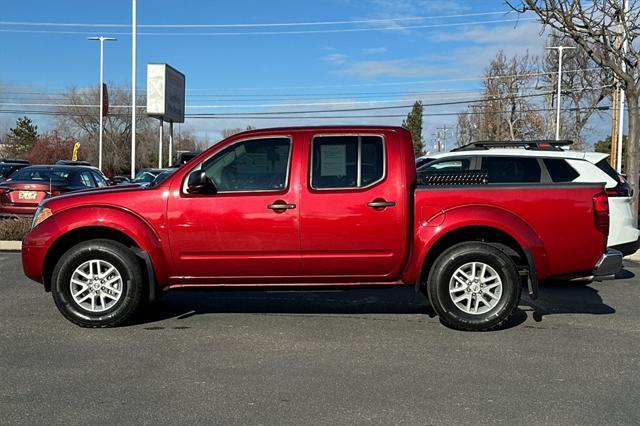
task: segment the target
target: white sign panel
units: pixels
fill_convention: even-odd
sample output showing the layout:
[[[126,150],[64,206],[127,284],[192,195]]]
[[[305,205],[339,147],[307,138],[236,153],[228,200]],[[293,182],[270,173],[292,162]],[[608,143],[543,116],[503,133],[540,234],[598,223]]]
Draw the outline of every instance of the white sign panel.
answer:
[[[159,118],[167,122],[184,123],[185,103],[185,76],[174,68],[166,64],[147,64],[147,115]]]
[[[320,175],[323,176],[346,176],[346,145],[320,145],[321,168]]]

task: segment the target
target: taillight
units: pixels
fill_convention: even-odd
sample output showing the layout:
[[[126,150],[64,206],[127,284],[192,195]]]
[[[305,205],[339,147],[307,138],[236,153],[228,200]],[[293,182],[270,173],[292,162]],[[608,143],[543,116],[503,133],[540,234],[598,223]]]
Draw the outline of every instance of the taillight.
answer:
[[[608,236],[609,228],[609,206],[607,193],[603,191],[599,193],[593,197],[594,219],[595,225],[598,230],[606,236]]]
[[[617,197],[630,197],[630,190],[624,187],[619,185],[613,188],[606,189],[606,193],[608,196]]]

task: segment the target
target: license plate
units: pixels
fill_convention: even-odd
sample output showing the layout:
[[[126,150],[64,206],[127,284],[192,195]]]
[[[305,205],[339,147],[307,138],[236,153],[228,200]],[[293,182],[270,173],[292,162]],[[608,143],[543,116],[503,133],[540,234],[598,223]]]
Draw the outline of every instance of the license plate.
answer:
[[[18,196],[19,200],[35,200],[37,197],[37,192],[35,191],[19,191]]]

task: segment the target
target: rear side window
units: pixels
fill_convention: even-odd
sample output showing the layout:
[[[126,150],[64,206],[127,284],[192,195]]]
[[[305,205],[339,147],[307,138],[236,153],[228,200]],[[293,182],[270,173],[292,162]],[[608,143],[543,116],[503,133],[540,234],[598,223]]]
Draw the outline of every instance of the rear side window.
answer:
[[[99,187],[100,188],[108,186],[108,185],[104,178],[98,173],[94,171],[92,171],[92,174],[98,188]]]
[[[553,159],[548,158],[542,159],[553,182],[571,182],[576,179],[580,174],[570,166],[565,160],[561,159]]]
[[[431,162],[424,165],[417,170],[420,172],[434,172],[441,171],[445,172],[450,171],[465,171],[469,170],[471,162],[469,158],[459,158],[455,159],[437,160]]]
[[[96,186],[92,178],[90,173],[87,171],[82,171],[79,176],[81,184],[81,186],[88,187],[86,188],[91,188]]]
[[[504,157],[484,157],[482,160],[482,170],[486,170],[488,174],[488,183],[539,183],[541,178],[541,171],[537,158],[521,157]]]
[[[609,163],[606,158],[599,161],[596,165],[597,167],[604,172],[616,182],[620,182],[620,176],[616,171]]]
[[[311,186],[316,189],[337,189],[366,187],[379,181],[384,177],[385,169],[385,157],[383,140],[381,136],[352,135],[347,136],[318,136],[313,139],[313,153]]]

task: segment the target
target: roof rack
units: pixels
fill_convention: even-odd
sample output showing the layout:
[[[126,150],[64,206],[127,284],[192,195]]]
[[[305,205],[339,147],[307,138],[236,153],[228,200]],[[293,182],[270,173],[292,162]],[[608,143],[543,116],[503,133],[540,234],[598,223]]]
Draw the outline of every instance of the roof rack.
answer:
[[[531,150],[558,151],[562,151],[561,147],[573,145],[573,140],[539,140],[517,141],[506,141],[488,140],[486,141],[481,141],[473,142],[451,150],[452,152],[457,151],[461,151],[479,149],[502,148],[500,147],[515,148],[520,147]]]

